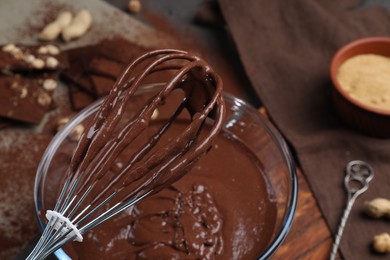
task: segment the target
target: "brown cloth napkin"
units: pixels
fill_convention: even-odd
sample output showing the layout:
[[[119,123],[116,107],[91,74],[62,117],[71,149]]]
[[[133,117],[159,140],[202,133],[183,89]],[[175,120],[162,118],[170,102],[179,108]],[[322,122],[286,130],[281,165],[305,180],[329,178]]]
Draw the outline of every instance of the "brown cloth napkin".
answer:
[[[274,122],[290,143],[318,201],[320,207],[333,233],[336,232],[347,198],[343,183],[345,166],[349,161],[358,159],[368,162],[375,171],[375,176],[367,192],[358,198],[350,215],[341,244],[341,255],[347,259],[367,259],[384,258],[373,253],[370,248],[371,239],[376,234],[390,231],[390,222],[383,220],[371,220],[362,214],[363,201],[372,199],[379,196],[390,198],[390,140],[374,138],[362,135],[344,126],[333,109],[330,97],[330,81],[328,69],[331,58],[337,49],[352,40],[366,36],[390,35],[390,14],[384,9],[379,7],[359,8],[360,1],[296,0],[292,1],[278,0],[255,0],[239,1],[219,0],[222,11],[232,35],[248,77],[259,95]]]

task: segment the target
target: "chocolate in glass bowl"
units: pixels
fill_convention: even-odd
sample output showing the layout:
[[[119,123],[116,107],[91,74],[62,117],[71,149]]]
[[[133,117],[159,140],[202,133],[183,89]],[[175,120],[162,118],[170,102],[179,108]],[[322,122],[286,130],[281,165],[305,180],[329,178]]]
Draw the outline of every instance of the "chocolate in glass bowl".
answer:
[[[279,133],[253,108],[241,100],[225,93],[224,98],[226,103],[227,115],[223,130],[211,149],[186,176],[161,192],[150,197],[86,234],[82,243],[75,242],[65,248],[56,252],[58,259],[66,259],[67,255],[77,258],[112,258],[129,259],[139,257],[155,258],[163,255],[168,258],[188,256],[216,259],[269,258],[281,243],[289,231],[295,210],[297,198],[297,181],[294,164],[286,145]],[[34,194],[36,212],[41,228],[45,225],[40,217],[45,210],[53,205],[61,182],[62,176],[69,164],[72,152],[76,145],[68,137],[72,129],[80,123],[85,123],[98,108],[101,100],[79,113],[53,140],[45,152],[37,172]],[[148,98],[159,89],[159,85],[146,85],[138,92],[137,97],[140,101]],[[133,111],[138,111],[136,100],[127,107],[129,115]],[[152,125],[165,120],[163,108]],[[116,166],[121,168],[120,156]],[[180,131],[179,123],[176,130]],[[115,172],[114,166],[110,171]]]

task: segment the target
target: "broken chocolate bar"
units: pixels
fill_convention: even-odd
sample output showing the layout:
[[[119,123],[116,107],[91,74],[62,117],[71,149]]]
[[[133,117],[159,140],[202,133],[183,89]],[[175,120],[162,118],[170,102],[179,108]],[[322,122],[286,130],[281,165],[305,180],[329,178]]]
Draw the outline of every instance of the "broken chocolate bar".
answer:
[[[69,95],[71,103],[73,109],[77,111],[82,109],[92,103],[96,100],[96,98],[87,92],[80,89],[76,84],[72,83],[68,83],[69,91]]]
[[[56,46],[51,44],[43,45],[29,45],[11,44],[8,44],[0,46],[0,69],[4,71],[10,71],[14,72],[29,71],[56,70],[60,68],[66,68],[68,65],[67,56],[62,53],[60,49]]]
[[[102,97],[108,94],[114,85],[115,84],[115,80],[111,78],[98,75],[91,75],[90,78],[94,86],[96,93],[98,97]]]
[[[123,70],[126,66],[126,64],[115,61],[104,57],[99,56],[92,59],[87,68],[89,72],[103,76],[109,77],[115,80]]]
[[[41,120],[47,111],[53,107],[52,95],[56,86],[53,83],[53,75],[45,73],[44,75],[36,75],[22,76],[18,74],[12,75],[0,75],[0,84],[1,88],[0,95],[0,116],[28,123],[38,124]]]

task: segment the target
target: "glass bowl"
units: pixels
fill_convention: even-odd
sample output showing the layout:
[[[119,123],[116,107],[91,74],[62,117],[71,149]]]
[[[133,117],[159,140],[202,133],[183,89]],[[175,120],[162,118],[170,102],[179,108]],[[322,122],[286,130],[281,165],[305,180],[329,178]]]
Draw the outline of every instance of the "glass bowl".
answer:
[[[226,117],[223,131],[240,140],[259,160],[262,169],[261,174],[267,184],[267,191],[275,206],[276,210],[275,219],[271,220],[273,226],[272,233],[257,254],[259,259],[267,259],[275,252],[289,232],[293,219],[297,202],[297,179],[294,162],[284,139],[268,120],[264,119],[258,111],[245,102],[227,93],[223,93],[226,106]],[[69,163],[69,154],[65,155],[63,151],[71,151],[75,148],[76,142],[70,142],[68,136],[77,125],[84,122],[96,112],[102,100],[100,100],[86,108],[74,117],[53,139],[46,150],[38,167],[35,181],[34,194],[36,216],[41,230],[45,225],[42,216],[44,211],[54,205],[56,195],[64,172]],[[137,92],[137,95],[149,95],[159,90],[160,86],[151,84],[145,86]],[[54,253],[60,259],[70,259],[61,248]],[[246,207],[244,202],[241,207]],[[238,173],[237,179],[241,178]]]

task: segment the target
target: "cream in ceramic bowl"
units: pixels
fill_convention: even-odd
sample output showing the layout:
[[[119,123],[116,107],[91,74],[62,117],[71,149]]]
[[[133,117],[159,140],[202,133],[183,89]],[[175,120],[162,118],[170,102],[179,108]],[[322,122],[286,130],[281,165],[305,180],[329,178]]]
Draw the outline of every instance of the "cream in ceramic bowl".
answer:
[[[336,109],[342,120],[350,127],[368,135],[387,138],[390,137],[390,84],[388,80],[390,68],[390,37],[369,37],[356,40],[349,43],[344,46],[337,51],[332,59],[330,66],[330,73],[333,85],[333,102]]]

